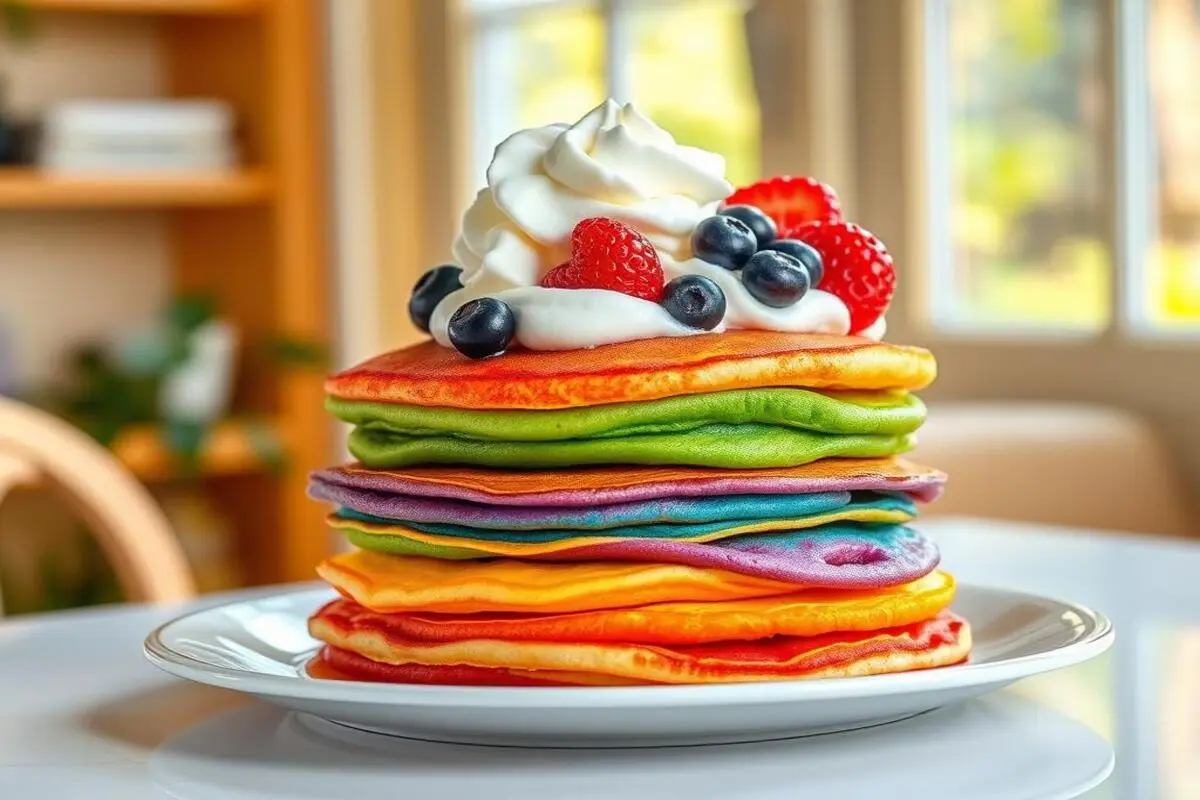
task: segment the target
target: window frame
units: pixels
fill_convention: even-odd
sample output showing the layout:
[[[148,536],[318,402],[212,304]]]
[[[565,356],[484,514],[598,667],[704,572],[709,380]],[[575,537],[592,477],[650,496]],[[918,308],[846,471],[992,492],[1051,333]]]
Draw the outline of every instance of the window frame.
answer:
[[[1156,138],[1153,131],[1148,58],[1148,0],[1116,0],[1116,9],[1111,15],[1110,37],[1117,43],[1111,74],[1116,113],[1114,127],[1117,161],[1115,192],[1116,205],[1113,290],[1115,318],[1112,323],[1121,331],[1131,336],[1173,339],[1180,331],[1166,330],[1149,325],[1147,321],[1149,301],[1144,278],[1146,274],[1145,261],[1150,258],[1158,226],[1158,196],[1152,171],[1144,166],[1155,163]],[[1138,270],[1130,267],[1139,261],[1144,263]]]

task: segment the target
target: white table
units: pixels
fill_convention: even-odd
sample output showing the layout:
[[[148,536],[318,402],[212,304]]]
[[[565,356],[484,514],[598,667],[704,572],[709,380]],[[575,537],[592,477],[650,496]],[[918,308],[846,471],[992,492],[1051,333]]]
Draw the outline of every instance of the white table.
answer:
[[[67,613],[0,622],[0,798],[208,798],[473,797],[670,798],[730,797],[729,785],[740,786],[739,798],[821,796],[836,787],[838,797],[943,797],[941,787],[976,779],[992,784],[990,797],[1045,797],[1030,788],[1044,774],[1087,768],[1070,741],[1036,742],[1039,730],[1092,729],[1115,744],[1117,766],[1111,778],[1081,796],[1124,799],[1200,797],[1200,546],[1105,534],[959,519],[924,523],[943,549],[943,564],[963,581],[1010,586],[1085,603],[1111,616],[1117,628],[1117,645],[1097,661],[1021,683],[980,702],[869,731],[765,745],[606,752],[526,751],[424,744],[346,732],[217,690],[172,680],[142,661],[141,640],[152,627],[181,612],[179,608],[128,607]],[[975,721],[1000,715],[1009,722],[1002,740],[1031,751],[1026,768],[998,776],[987,768],[997,739],[976,749],[962,746]],[[892,767],[908,753],[928,762],[928,782],[908,793],[898,788]],[[936,757],[953,744],[959,754],[950,760]]]

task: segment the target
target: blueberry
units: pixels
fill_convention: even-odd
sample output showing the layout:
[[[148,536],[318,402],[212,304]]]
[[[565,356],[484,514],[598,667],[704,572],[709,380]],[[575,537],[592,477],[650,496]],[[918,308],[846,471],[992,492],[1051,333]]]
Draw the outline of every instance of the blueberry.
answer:
[[[691,240],[694,255],[707,262],[732,270],[741,269],[757,249],[757,241],[751,228],[742,221],[731,216],[718,215],[702,220],[694,229]]]
[[[782,252],[798,260],[809,272],[811,288],[817,287],[823,276],[823,264],[821,255],[816,249],[804,242],[793,239],[778,239],[767,245],[764,249]]]
[[[515,335],[516,319],[513,310],[505,303],[490,296],[469,301],[456,310],[448,323],[448,336],[455,348],[468,357],[478,359],[504,352]]]
[[[776,308],[792,306],[808,292],[811,282],[809,272],[798,259],[779,251],[765,250],[757,253],[749,260],[742,272],[742,281],[751,295],[765,305]]]
[[[771,218],[758,208],[752,205],[738,204],[723,208],[719,213],[739,220],[746,224],[755,235],[758,249],[762,249],[775,239],[778,234],[776,224]]]
[[[687,326],[705,330],[712,330],[722,321],[726,308],[726,297],[717,283],[706,277],[699,275],[683,275],[672,280],[665,285],[661,303],[672,317]]]
[[[462,271],[459,267],[452,265],[442,265],[425,272],[415,285],[408,307],[410,317],[415,325],[423,331],[428,332],[431,315],[438,304],[449,294],[463,287],[460,279]]]

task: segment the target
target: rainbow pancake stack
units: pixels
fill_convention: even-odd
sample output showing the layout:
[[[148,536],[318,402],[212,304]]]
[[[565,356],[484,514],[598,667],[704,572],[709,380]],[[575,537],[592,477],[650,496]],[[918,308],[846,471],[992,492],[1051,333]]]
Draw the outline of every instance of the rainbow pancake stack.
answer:
[[[357,462],[313,474],[311,494],[335,505],[328,521],[353,546],[317,568],[341,596],[313,614],[309,630],[325,644],[310,670],[321,678],[471,685],[606,685],[729,682],[853,676],[945,666],[965,660],[971,646],[968,624],[948,610],[955,590],[933,543],[907,524],[942,489],[943,474],[902,459],[926,413],[913,392],[929,385],[937,367],[928,351],[877,341],[893,279],[865,281],[832,233],[862,230],[841,221],[831,190],[806,178],[758,183],[731,197],[713,162],[679,146],[632,109],[609,102],[576,124],[522,132],[501,146],[454,251],[461,264],[431,271],[418,286],[409,310],[435,340],[377,357],[329,379],[327,409],[352,427],[348,445]],[[569,206],[590,185],[586,168],[615,181],[601,161],[615,147],[649,147],[663,162],[628,203],[615,191]],[[558,191],[556,224],[527,223],[525,209]],[[887,253],[880,244],[865,269],[877,278]],[[826,204],[810,202],[815,186]]]

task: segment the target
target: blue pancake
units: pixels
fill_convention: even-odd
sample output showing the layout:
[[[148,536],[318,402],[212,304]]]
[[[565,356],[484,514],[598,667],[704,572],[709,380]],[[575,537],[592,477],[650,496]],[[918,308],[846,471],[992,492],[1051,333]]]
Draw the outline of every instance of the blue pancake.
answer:
[[[766,496],[752,510],[754,516],[706,521],[694,521],[697,512],[679,516],[682,521],[674,523],[650,522],[643,524],[611,524],[616,520],[606,519],[607,527],[594,526],[588,529],[568,526],[553,528],[479,527],[455,524],[390,519],[343,508],[331,516],[333,527],[361,530],[376,534],[417,532],[440,537],[479,541],[534,543],[581,540],[605,541],[628,539],[668,539],[692,541],[711,541],[749,533],[802,529],[834,521],[888,522],[897,523],[912,519],[916,514],[916,506],[909,497],[869,493],[847,493],[845,498],[824,497],[815,503],[805,505],[806,496]],[[579,514],[577,509],[552,509],[565,521]],[[737,498],[714,498],[714,508],[725,509],[720,503]],[[690,507],[704,500],[679,501],[682,507]],[[657,507],[658,501],[644,505]],[[731,507],[741,507],[737,502],[731,502]],[[808,513],[787,513],[799,510]]]

